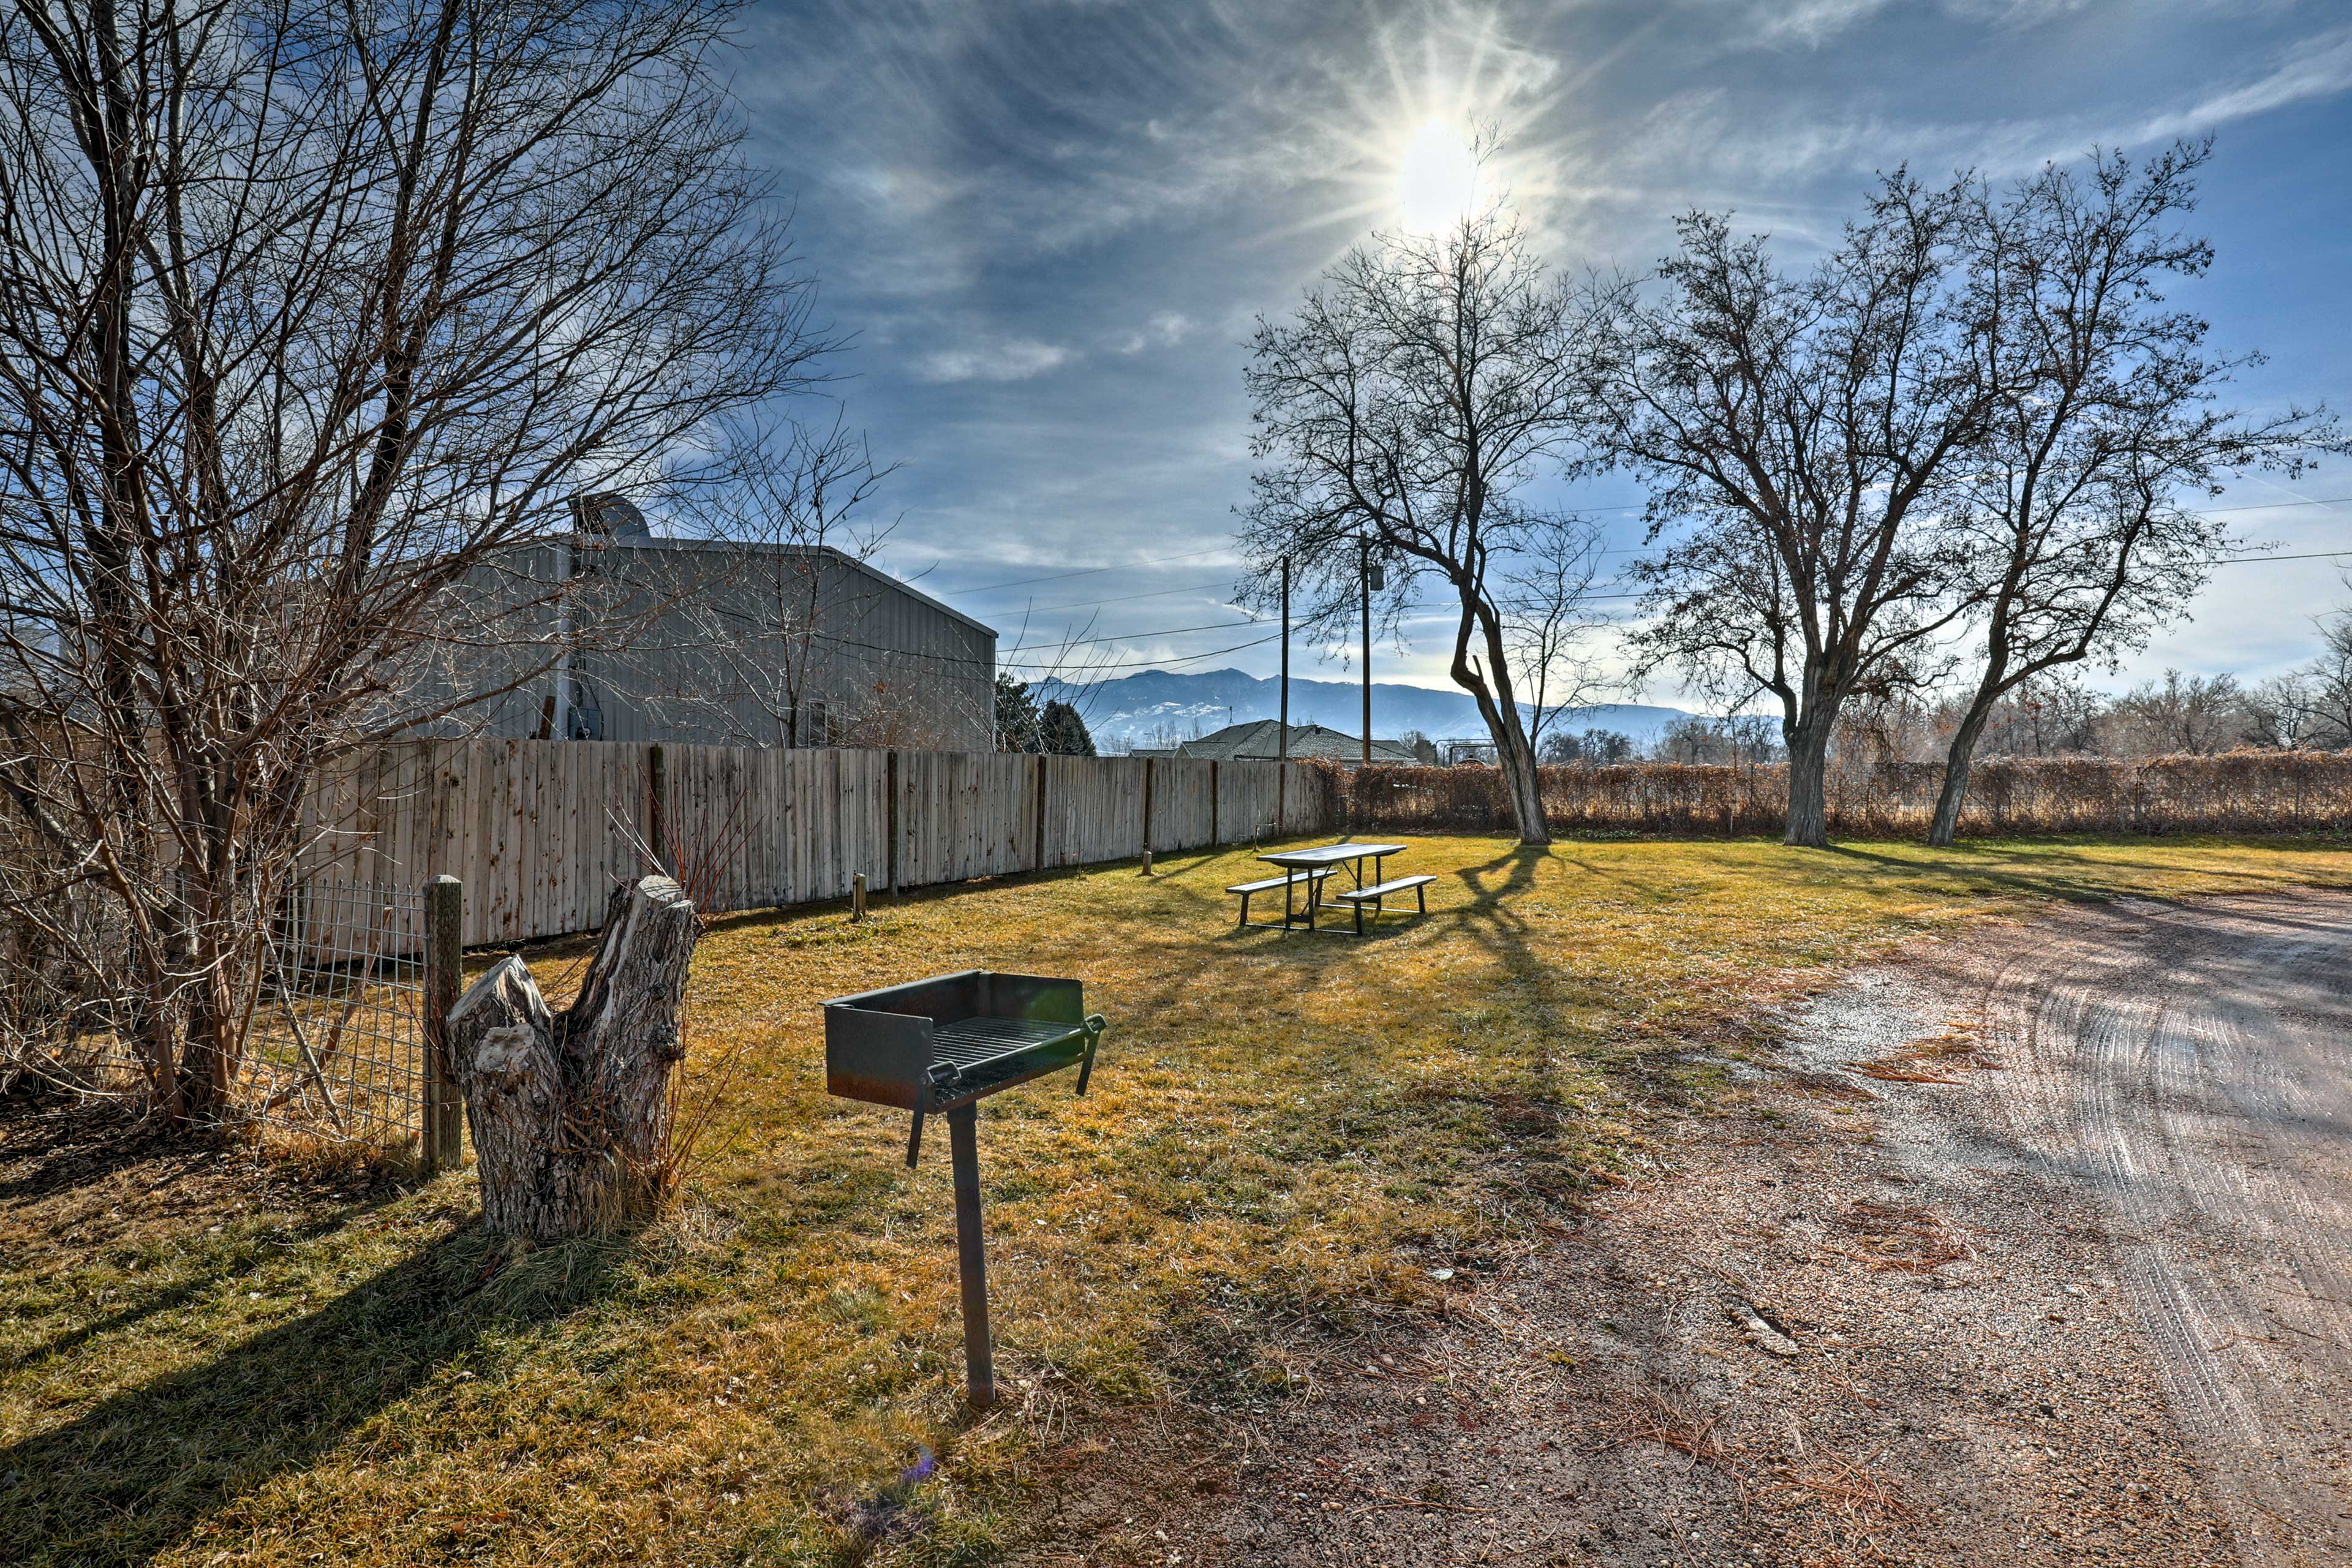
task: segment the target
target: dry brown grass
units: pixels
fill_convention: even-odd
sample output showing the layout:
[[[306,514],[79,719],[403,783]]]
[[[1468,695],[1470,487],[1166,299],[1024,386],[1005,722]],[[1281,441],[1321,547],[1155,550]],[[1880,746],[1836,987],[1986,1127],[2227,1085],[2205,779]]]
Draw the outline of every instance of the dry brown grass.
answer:
[[[1115,1440],[1120,1419],[1168,1429],[1297,1395],[1297,1345],[1326,1330],[1433,1310],[1427,1272],[1537,1243],[1558,1205],[1640,1163],[1652,1105],[1710,1092],[1727,1052],[1759,1050],[1753,1007],[1822,982],[1826,965],[1905,934],[2059,898],[2352,884],[2352,856],[2327,847],[2123,843],[1790,851],[1769,844],[1570,844],[1528,852],[1491,838],[1429,838],[1398,866],[1439,874],[1429,917],[1370,939],[1234,931],[1223,887],[1251,865],[1242,850],[1012,880],[911,899],[852,927],[838,907],[728,918],[705,933],[690,988],[698,1081],[740,1064],[708,1122],[702,1171],[677,1215],[641,1236],[512,1256],[479,1237],[462,1175],[412,1189],[174,1188],[154,1152],[92,1172],[57,1162],[38,1116],[0,1126],[0,1539],[40,1563],[390,1564],[467,1560],[541,1563],[975,1563],[1002,1554],[1039,1500],[1084,1480],[1087,1445]],[[1051,1079],[989,1102],[981,1134],[1005,1411],[963,1424],[947,1161],[903,1168],[903,1120],[824,1096],[817,1002],[827,996],[969,964],[1077,974],[1113,1026],[1088,1099]]]

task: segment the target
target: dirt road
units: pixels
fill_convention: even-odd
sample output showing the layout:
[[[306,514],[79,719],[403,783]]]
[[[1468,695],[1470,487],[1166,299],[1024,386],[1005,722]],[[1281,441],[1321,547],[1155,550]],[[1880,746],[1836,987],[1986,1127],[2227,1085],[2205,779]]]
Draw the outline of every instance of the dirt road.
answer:
[[[1952,1157],[1968,1162],[1968,1141],[2014,1153],[2032,1173],[2080,1185],[2106,1210],[2123,1287],[2158,1358],[2172,1404],[2251,1563],[2352,1563],[2352,897],[2312,893],[2289,898],[2095,906],[1997,939],[1925,952],[1893,993],[1972,1007],[1991,1053],[2005,1063],[1993,1095],[1942,1089],[1909,1141],[1918,1152],[1946,1126],[1962,1134]]]
[[[2302,893],[2290,898],[2083,906],[1916,948],[1797,1011],[1784,1048],[1732,1091],[1655,1114],[1655,1171],[1511,1253],[1448,1270],[1444,1317],[1299,1347],[1312,1395],[1219,1418],[1220,1442],[1128,1440],[1040,1545],[1036,1563],[1727,1564],[2341,1564],[2352,1557],[2352,895]]]

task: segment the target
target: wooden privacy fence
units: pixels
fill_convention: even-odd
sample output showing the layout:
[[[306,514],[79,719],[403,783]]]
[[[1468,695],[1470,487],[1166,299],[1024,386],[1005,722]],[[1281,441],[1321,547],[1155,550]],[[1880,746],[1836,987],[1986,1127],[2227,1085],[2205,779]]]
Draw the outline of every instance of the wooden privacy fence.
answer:
[[[2352,754],[2242,751],[2210,757],[1989,759],[1974,768],[1960,822],[1963,835],[1985,837],[2084,833],[2338,833],[2352,829]],[[1782,763],[1743,767],[1642,763],[1602,766],[1545,766],[1539,772],[1548,824],[1554,832],[1689,836],[1779,835],[1785,827],[1787,776]],[[1488,766],[1385,767],[1322,773],[1328,818],[1360,831],[1382,833],[1436,828],[1508,832],[1513,823],[1498,773]],[[1942,779],[1939,764],[1904,763],[1874,766],[1833,764],[1825,790],[1831,831],[1846,836],[1917,836],[1928,826]]]
[[[1332,792],[1310,765],[1202,761],[866,750],[757,749],[638,743],[494,740],[401,742],[353,756],[320,783],[309,807],[320,839],[310,878],[400,887],[450,874],[466,883],[464,940],[468,945],[528,940],[593,929],[615,884],[645,872],[652,852],[691,884],[708,911],[762,908],[846,897],[859,873],[874,889],[921,886],[1244,841],[1270,835],[1324,832],[1334,826]]]

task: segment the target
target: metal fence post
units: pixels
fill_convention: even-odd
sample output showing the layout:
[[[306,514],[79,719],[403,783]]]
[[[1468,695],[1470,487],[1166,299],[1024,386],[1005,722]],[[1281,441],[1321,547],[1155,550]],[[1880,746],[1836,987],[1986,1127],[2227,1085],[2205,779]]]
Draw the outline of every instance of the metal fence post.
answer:
[[[425,974],[423,1028],[425,1069],[423,1100],[423,1159],[427,1172],[457,1167],[462,1161],[462,1105],[447,1048],[447,1016],[458,999],[462,976],[463,882],[456,877],[441,874],[425,883]]]
[[[968,1399],[974,1408],[986,1408],[995,1402],[984,1257],[984,1237],[976,1142],[976,1104],[968,1102],[948,1110],[958,1241],[961,1313],[966,1343]]]

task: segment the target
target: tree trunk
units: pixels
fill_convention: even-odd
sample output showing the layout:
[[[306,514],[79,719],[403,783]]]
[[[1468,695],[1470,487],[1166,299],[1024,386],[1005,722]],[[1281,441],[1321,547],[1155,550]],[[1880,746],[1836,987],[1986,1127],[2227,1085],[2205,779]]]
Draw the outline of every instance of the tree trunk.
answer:
[[[619,1228],[646,1218],[666,1186],[672,1069],[684,1055],[676,1019],[699,926],[691,903],[670,878],[648,877],[615,890],[597,948],[575,1003],[561,1016],[551,1016],[521,958],[505,958],[470,987],[448,1014],[447,1039],[452,1066],[462,1089],[478,1162],[485,1223],[495,1231],[541,1242]]]
[[[1458,587],[1463,605],[1452,669],[1455,682],[1472,694],[1496,743],[1497,763],[1510,805],[1520,845],[1540,847],[1551,843],[1542,805],[1535,755],[1513,692],[1500,622],[1465,587]],[[1468,638],[1474,627],[1482,633],[1492,679],[1479,669],[1468,652]]]
[[[1788,805],[1784,845],[1824,848],[1828,841],[1825,793],[1826,753],[1834,714],[1818,710],[1789,736]]]
[[[1497,761],[1510,800],[1521,846],[1546,846],[1550,842],[1540,791],[1540,778],[1531,749],[1524,734],[1497,731]]]
[[[1995,698],[1980,694],[1958,728],[1948,752],[1948,760],[1927,838],[1930,847],[1949,847],[1955,840],[1959,814],[1963,806],[1976,743],[1988,721]]]

